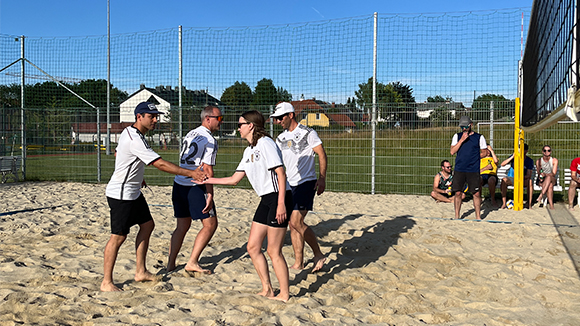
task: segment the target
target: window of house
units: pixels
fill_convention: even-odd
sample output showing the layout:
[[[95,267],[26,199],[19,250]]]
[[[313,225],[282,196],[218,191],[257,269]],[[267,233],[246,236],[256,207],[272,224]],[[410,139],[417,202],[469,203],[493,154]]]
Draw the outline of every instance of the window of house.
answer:
[[[320,113],[316,113],[316,120],[320,120],[321,118],[321,114]]]

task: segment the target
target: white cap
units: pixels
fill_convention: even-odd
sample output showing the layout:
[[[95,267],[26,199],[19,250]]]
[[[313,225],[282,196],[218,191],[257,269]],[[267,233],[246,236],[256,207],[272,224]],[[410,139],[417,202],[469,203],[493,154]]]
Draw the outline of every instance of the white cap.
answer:
[[[282,102],[276,105],[275,111],[270,117],[272,118],[279,117],[285,114],[292,112],[292,113],[295,112],[294,108],[291,103],[287,102]]]

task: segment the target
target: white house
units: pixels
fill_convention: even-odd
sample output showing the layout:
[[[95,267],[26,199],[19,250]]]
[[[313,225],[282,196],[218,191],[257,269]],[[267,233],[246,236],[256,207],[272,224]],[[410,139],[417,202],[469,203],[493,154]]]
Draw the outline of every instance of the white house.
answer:
[[[135,108],[139,103],[148,101],[153,103],[157,102],[156,107],[157,105],[158,110],[166,114],[161,115],[159,121],[163,123],[169,122],[169,118],[167,114],[170,108],[170,103],[159,96],[155,94],[146,88],[143,88],[131,95],[127,100],[120,104],[120,122],[135,122],[135,117],[134,112]],[[156,100],[154,102],[152,98]]]

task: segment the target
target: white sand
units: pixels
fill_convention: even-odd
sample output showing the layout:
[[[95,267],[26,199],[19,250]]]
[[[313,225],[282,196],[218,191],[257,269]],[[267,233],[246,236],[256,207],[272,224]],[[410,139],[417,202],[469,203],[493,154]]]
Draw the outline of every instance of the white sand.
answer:
[[[261,284],[245,249],[250,223],[258,198],[252,190],[216,188],[219,228],[199,262],[215,274],[189,278],[183,271],[200,223],[194,222],[178,258],[178,270],[156,283],[137,283],[133,281],[135,263],[134,246],[135,227],[122,247],[115,268],[115,282],[125,290],[120,293],[101,293],[99,287],[102,277],[103,248],[110,235],[108,208],[104,194],[105,186],[73,183],[27,183],[0,185],[0,325],[26,324],[55,325],[131,324],[148,325],[348,325],[373,324],[394,325],[578,325],[580,321],[580,278],[545,208],[521,211],[491,210],[486,202],[481,215],[487,220],[515,222],[510,224],[454,220],[452,204],[437,204],[427,196],[371,195],[340,193],[326,193],[316,198],[314,212],[306,216],[329,260],[322,272],[312,274],[307,270],[290,272],[291,298],[286,304],[256,296]],[[175,226],[170,199],[171,187],[153,187],[153,193],[144,190],[156,223],[149,250],[147,266],[151,272],[158,273],[166,263],[170,236]],[[578,241],[578,227],[570,227],[561,234],[570,241]],[[289,264],[294,261],[288,233],[284,253]],[[467,219],[474,218],[472,201],[462,205]],[[311,260],[312,254],[308,247],[304,256]],[[274,287],[278,284],[271,270]]]

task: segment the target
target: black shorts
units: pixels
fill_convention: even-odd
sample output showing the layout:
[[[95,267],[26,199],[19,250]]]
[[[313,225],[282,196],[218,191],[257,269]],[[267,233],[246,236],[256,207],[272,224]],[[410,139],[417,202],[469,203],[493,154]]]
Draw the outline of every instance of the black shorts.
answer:
[[[216,216],[215,209],[215,203],[210,211],[204,214],[202,211],[206,204],[206,197],[207,193],[205,185],[187,186],[180,185],[174,182],[172,193],[172,200],[174,208],[174,216],[177,218],[191,218],[194,220],[207,218],[211,216]]]
[[[466,172],[454,171],[453,178],[452,190],[455,194],[455,192],[461,192],[465,189],[465,185],[468,184],[468,191],[473,194],[480,191],[480,172]]]
[[[482,174],[481,177],[482,181],[482,185],[484,185],[488,184],[489,179],[494,178],[496,181],[496,185],[497,183],[497,177],[496,175],[488,174]]]
[[[315,194],[315,187],[317,180],[310,180],[312,181],[307,181],[303,183],[296,186],[291,186],[291,189],[294,203],[293,210],[306,210],[311,211],[313,207],[313,201]]]
[[[292,196],[292,192],[288,189],[285,196],[286,216],[286,220],[282,224],[278,224],[276,217],[276,212],[278,204],[278,193],[274,192],[261,197],[261,201],[258,206],[255,213],[253,220],[254,222],[266,225],[271,227],[286,228],[292,212],[293,203]]]
[[[129,234],[130,227],[137,224],[141,225],[153,219],[146,201],[142,193],[136,200],[119,200],[107,197],[107,199],[110,209],[110,215],[111,233],[118,235],[125,235]]]

